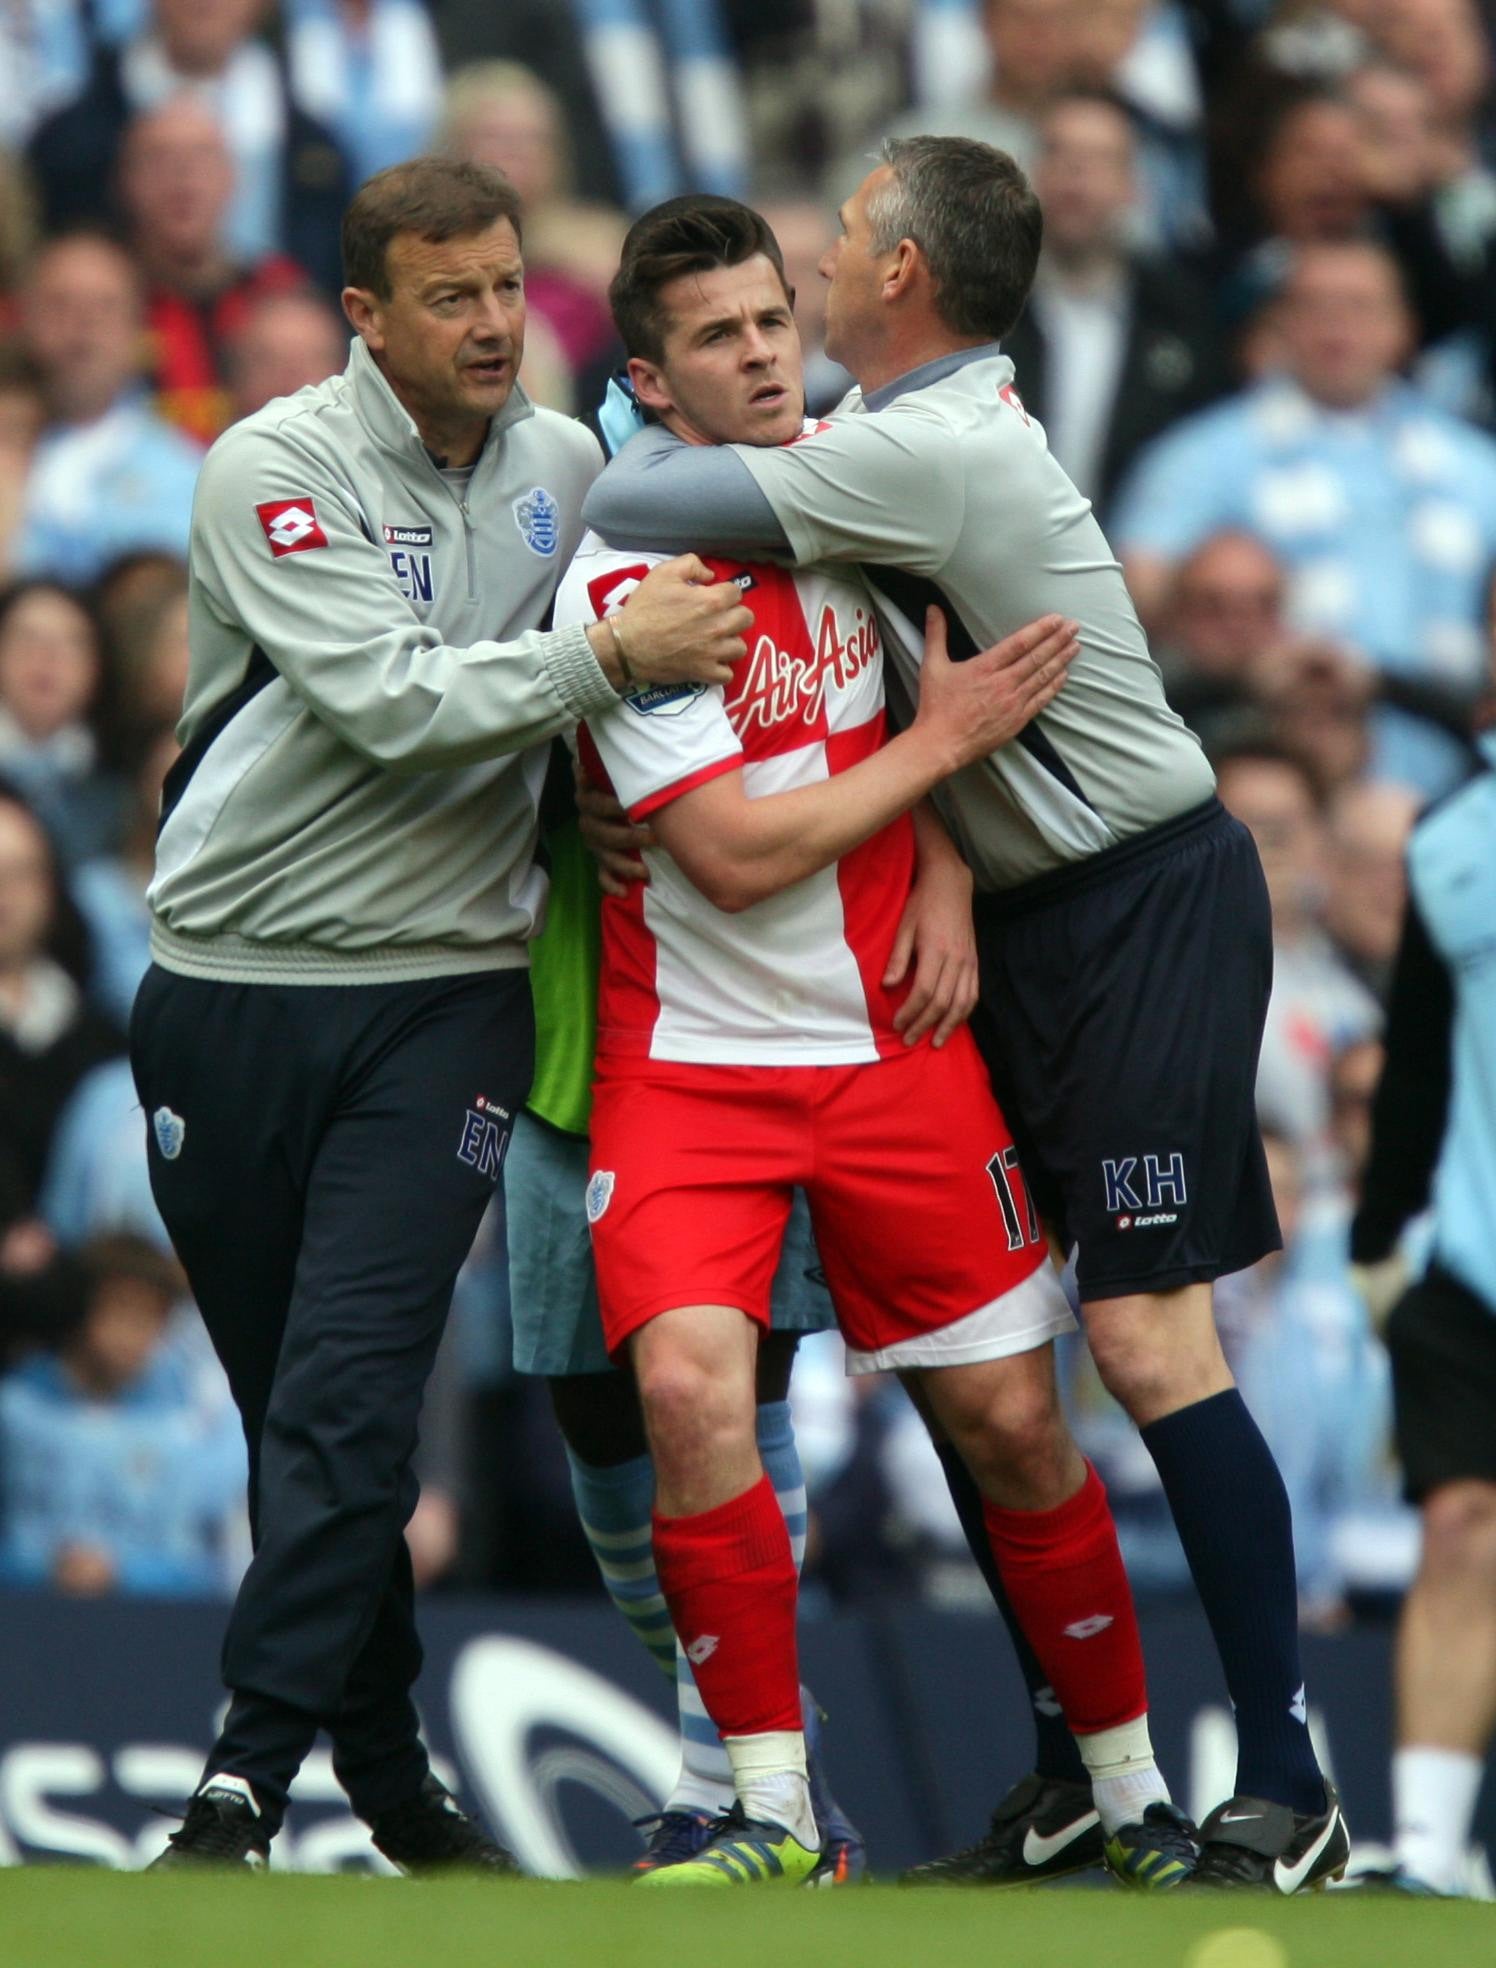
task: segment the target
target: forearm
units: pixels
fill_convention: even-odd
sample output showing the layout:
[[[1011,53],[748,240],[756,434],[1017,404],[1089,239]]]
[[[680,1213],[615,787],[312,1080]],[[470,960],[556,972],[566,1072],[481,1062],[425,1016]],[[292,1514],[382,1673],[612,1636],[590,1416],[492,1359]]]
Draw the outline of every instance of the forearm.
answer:
[[[932,877],[947,877],[964,880],[967,886],[971,885],[970,871],[952,840],[933,802],[925,797],[913,808],[912,817],[915,837],[917,873],[920,880]]]
[[[915,806],[955,765],[944,743],[917,726],[893,739],[871,757],[826,782],[760,798],[730,797],[710,786],[662,811],[654,820],[663,846],[715,906],[731,913],[750,907],[830,866]]]
[[[328,638],[315,639],[309,626],[304,639],[262,646],[286,682],[351,749],[385,769],[405,773],[460,766],[524,750],[617,703],[616,692],[581,625],[554,631],[529,631],[512,640],[456,648],[401,628],[373,635],[360,649]]]
[[[612,545],[650,552],[715,551],[784,555],[789,543],[771,505],[740,460],[727,448],[683,445],[663,431],[651,429],[626,445],[592,486],[583,505],[583,520]]]

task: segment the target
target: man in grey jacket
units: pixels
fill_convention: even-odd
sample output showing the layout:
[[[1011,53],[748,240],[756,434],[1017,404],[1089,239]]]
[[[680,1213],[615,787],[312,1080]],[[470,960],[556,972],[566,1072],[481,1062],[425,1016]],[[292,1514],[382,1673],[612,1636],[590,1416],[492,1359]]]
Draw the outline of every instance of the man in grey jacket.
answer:
[[[360,190],[344,219],[345,309],[357,334],[344,374],[266,406],[216,443],[201,471],[191,538],[191,662],[178,761],[166,783],[152,900],[154,961],[134,1009],[131,1059],[148,1124],[152,1186],[245,1419],[255,1554],[230,1618],[222,1660],[231,1703],[199,1788],[159,1864],[264,1864],[295,1772],[321,1726],[332,1734],[334,1768],[380,1849],[403,1870],[512,1864],[431,1776],[409,1692],[421,1662],[404,1530],[417,1494],[410,1466],[421,1399],[460,1267],[493,1189],[531,1072],[532,1026],[525,946],[544,908],[546,877],[535,865],[536,809],[551,734],[607,712],[628,686],[726,680],[748,612],[690,556],[651,573],[613,624],[543,631],[555,587],[581,535],[580,503],[602,460],[590,434],[530,403],[516,382],[525,325],[518,201],[505,180],[487,169],[424,158],[377,175]]]
[[[1109,544],[1024,407],[1002,349],[1032,285],[1042,230],[1038,201],[1011,157],[964,138],[897,139],[840,212],[841,234],[825,257],[828,350],[859,384],[840,414],[789,447],[679,446],[648,432],[626,447],[588,496],[586,519],[611,544],[665,552],[687,537],[703,552],[861,565],[877,605],[892,676],[917,689],[925,608],[941,606],[958,656],[1049,610],[1077,620],[1080,649],[1062,693],[1012,741],[935,789],[934,799],[974,875],[981,997],[973,1023],[1041,1207],[1075,1264],[1088,1341],[1102,1380],[1133,1418],[1157,1467],[1215,1642],[1238,1725],[1236,1790],[1201,1824],[1199,1865],[1182,1826],[1156,1827],[1180,1862],[1161,1883],[1295,1893],[1343,1873],[1350,1846],[1335,1791],[1320,1769],[1307,1725],[1288,1496],[1266,1443],[1235,1387],[1214,1327],[1212,1285],[1281,1243],[1252,1098],[1272,964],[1266,893],[1252,839],[1220,806],[1199,744],[1171,710]],[[988,1839],[919,1870],[924,1881],[1031,1879],[1046,1853],[1053,1870],[1071,1870],[1101,1846],[1085,1774],[1048,1751],[1041,1721],[1038,1766],[999,1806]],[[1160,1869],[1108,1844],[1107,1859],[1136,1886],[1158,1886]],[[1030,1683],[1040,1718],[1049,1690]]]

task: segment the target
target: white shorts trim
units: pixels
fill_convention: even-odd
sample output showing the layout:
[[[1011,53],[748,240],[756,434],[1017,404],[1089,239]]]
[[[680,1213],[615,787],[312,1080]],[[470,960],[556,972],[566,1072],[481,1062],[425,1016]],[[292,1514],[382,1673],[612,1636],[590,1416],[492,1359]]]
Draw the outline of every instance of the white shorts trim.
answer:
[[[1052,1264],[1046,1259],[1026,1280],[1003,1295],[948,1325],[869,1352],[847,1348],[846,1373],[853,1375],[905,1368],[946,1366],[1007,1357],[1035,1349],[1078,1326]]]

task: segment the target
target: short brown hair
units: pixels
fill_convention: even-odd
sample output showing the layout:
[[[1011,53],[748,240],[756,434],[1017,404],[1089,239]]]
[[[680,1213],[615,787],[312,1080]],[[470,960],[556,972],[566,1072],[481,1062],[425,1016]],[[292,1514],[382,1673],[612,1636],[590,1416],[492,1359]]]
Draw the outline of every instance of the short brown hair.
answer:
[[[386,254],[392,238],[408,232],[433,245],[483,231],[506,219],[521,238],[521,207],[518,193],[503,174],[489,166],[427,155],[387,168],[368,179],[358,190],[343,217],[341,237],[344,283],[387,298],[391,292]]]
[[[663,360],[666,318],[658,296],[665,286],[682,275],[739,265],[760,253],[770,261],[784,285],[783,253],[763,216],[736,200],[709,194],[690,194],[665,201],[642,215],[630,229],[623,244],[619,268],[608,293],[615,325],[627,354],[657,363]]]
[[[937,312],[952,332],[1001,340],[1016,324],[1033,283],[1043,233],[1039,203],[1024,173],[1009,154],[973,139],[923,136],[887,140],[881,153],[893,176],[867,200],[867,213],[874,252],[890,252],[907,236],[923,251],[929,267]]]

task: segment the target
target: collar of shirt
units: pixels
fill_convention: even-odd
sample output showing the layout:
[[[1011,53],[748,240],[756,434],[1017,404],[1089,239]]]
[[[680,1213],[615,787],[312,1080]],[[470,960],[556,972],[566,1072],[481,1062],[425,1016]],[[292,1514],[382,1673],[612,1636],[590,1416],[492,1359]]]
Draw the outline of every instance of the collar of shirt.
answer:
[[[989,360],[1001,354],[999,343],[993,341],[969,348],[961,349],[918,366],[877,389],[864,395],[863,407],[869,411],[878,411],[904,394],[927,387],[944,379],[976,361]]]
[[[377,441],[387,449],[405,457],[419,457],[432,462],[414,422],[379,369],[362,338],[353,337],[347,371],[358,415]],[[503,433],[534,414],[534,406],[517,380],[503,409],[492,419],[485,443],[474,466],[475,475],[497,457]]]

